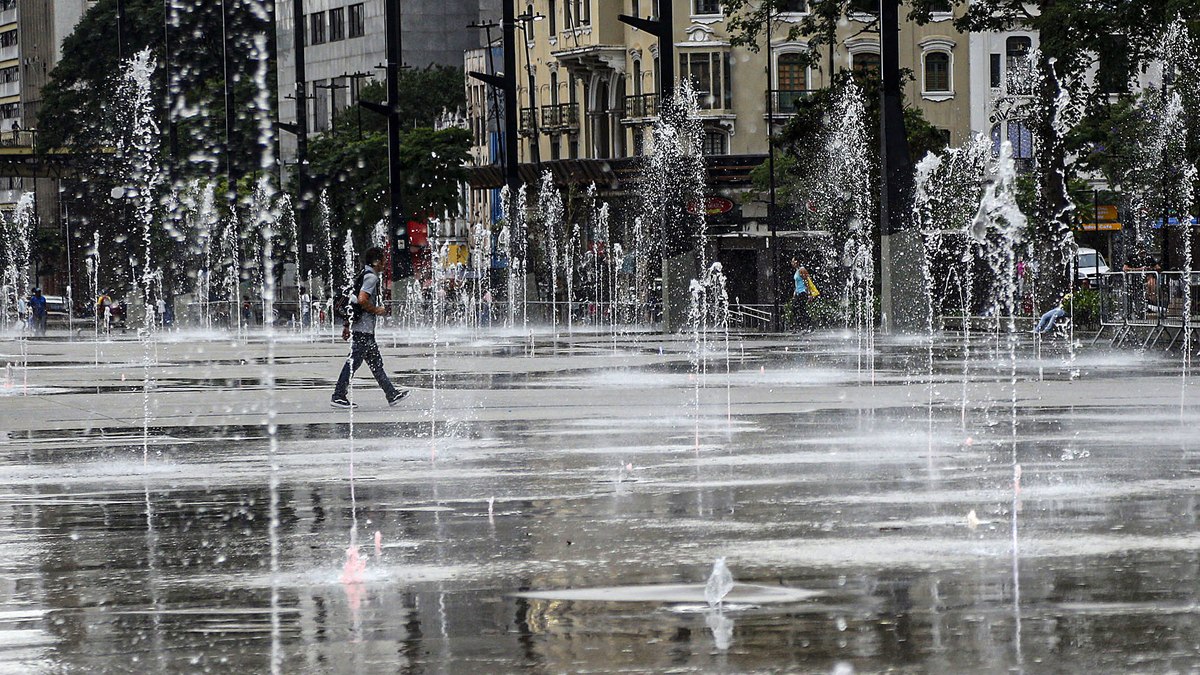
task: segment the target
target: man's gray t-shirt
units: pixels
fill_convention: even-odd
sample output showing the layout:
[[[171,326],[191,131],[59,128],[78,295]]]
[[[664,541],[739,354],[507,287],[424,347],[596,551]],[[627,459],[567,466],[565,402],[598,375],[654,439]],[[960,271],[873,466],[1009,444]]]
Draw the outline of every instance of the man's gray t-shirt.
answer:
[[[379,306],[379,279],[377,274],[367,265],[363,271],[363,280],[360,290],[367,293],[373,306]],[[357,332],[374,334],[376,326],[376,316],[363,310],[351,327],[352,332]]]

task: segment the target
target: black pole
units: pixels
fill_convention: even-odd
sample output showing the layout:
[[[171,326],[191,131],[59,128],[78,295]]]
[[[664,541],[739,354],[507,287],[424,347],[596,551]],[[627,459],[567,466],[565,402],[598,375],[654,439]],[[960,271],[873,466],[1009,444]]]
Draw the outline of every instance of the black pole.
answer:
[[[504,147],[506,179],[510,194],[514,198],[520,188],[520,184],[517,133],[518,135],[518,108],[516,71],[515,18],[514,0],[502,0],[503,9],[501,27],[504,50],[503,55],[503,71],[502,75],[505,109]]]
[[[225,113],[225,165],[227,181],[227,197],[231,202],[235,199],[237,178],[235,171],[233,157],[233,139],[236,116],[232,76],[230,65],[228,22],[228,0],[220,0],[223,73],[223,86]]]
[[[118,62],[123,63],[125,59],[125,33],[126,23],[125,0],[117,0],[117,40]]]
[[[312,198],[307,164],[308,142],[308,131],[306,65],[305,51],[307,34],[304,18],[304,0],[293,0],[292,10],[294,26],[294,37],[293,42],[295,66],[294,71],[295,76],[294,95],[295,102],[297,151],[296,156],[296,175],[297,199],[295,204],[298,236],[297,246],[299,261],[298,277],[305,278],[305,273],[312,268],[312,254],[308,249],[309,244],[314,241],[312,234],[311,202]]]
[[[775,146],[773,140],[774,113],[776,92],[772,53],[773,49],[772,30],[773,7],[771,7],[765,23],[767,64],[767,118],[766,131],[768,146],[769,195],[768,216],[772,265],[770,277],[771,283],[773,314],[773,328],[775,332],[781,332],[780,283],[780,243],[778,239],[778,223],[776,177],[775,172]]]
[[[174,84],[172,74],[171,25],[175,12],[175,5],[174,0],[164,0],[164,25],[163,29],[164,45],[164,67],[165,91],[168,121],[168,129],[169,173],[173,178],[178,160],[178,130],[177,123],[174,113]]]
[[[905,230],[909,210],[908,206],[912,188],[912,170],[903,115],[902,96],[902,82],[899,54],[899,0],[882,0],[880,17],[882,86],[881,97],[881,154],[883,165],[881,173],[884,183],[881,192],[881,233],[894,234]]]
[[[401,8],[399,0],[386,0],[386,35],[387,39],[386,84],[388,115],[389,201],[388,219],[392,257],[392,280],[411,276],[411,260],[409,252],[409,241],[400,170],[400,121],[398,112],[399,100],[399,72],[402,66],[402,43]]]
[[[521,22],[522,30],[524,34],[525,64],[529,89],[529,93],[531,140],[531,160],[540,174],[540,141],[535,94],[536,87],[535,76],[529,50],[529,31],[532,31],[535,18],[533,14],[522,14],[518,18]]]

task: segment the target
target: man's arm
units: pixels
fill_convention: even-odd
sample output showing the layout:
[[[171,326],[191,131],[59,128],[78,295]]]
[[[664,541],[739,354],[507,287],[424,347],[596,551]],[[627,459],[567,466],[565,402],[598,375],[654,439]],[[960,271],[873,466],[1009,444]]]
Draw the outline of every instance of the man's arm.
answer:
[[[359,291],[358,301],[360,306],[364,312],[380,316],[386,315],[386,309],[375,305],[371,302],[369,293],[365,291]]]

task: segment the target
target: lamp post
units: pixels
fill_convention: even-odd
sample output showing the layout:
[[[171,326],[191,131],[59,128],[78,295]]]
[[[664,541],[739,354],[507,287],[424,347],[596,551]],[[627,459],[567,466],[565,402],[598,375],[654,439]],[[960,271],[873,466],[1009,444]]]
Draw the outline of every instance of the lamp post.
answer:
[[[531,158],[534,165],[540,170],[540,136],[538,126],[535,93],[536,88],[534,67],[531,60],[529,47],[532,36],[532,23],[544,20],[546,16],[539,14],[533,14],[527,11],[515,17],[524,36],[525,68],[527,75],[529,90],[530,120],[531,132]]]
[[[768,12],[765,24],[767,63],[767,115],[766,134],[768,146],[769,197],[768,212],[768,222],[770,234],[769,244],[772,258],[771,281],[773,316],[773,328],[775,332],[781,332],[780,287],[780,259],[778,235],[778,222],[775,165],[775,148],[773,137],[775,98],[777,94],[775,90],[775,71],[773,61],[773,44],[772,35],[774,12],[774,0],[769,0]]]

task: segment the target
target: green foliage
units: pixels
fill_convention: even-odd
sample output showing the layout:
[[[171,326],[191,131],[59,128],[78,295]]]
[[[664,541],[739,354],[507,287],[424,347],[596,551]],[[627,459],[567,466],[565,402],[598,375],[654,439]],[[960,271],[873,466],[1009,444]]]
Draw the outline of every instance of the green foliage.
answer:
[[[414,124],[402,131],[399,162],[404,187],[403,198],[407,218],[423,218],[433,214],[458,214],[459,183],[465,179],[471,138],[469,130],[454,127],[436,131],[431,126],[444,109],[452,111],[465,105],[462,70],[437,66],[421,70],[402,72],[399,83],[401,118]],[[312,138],[309,147],[309,163],[319,189],[326,187],[334,229],[352,229],[358,242],[364,240],[375,223],[383,217],[388,205],[388,164],[386,118],[371,112],[349,109],[340,113],[332,130]],[[362,88],[361,99],[380,103],[386,96],[382,83],[372,82]]]
[[[1098,324],[1100,316],[1100,300],[1098,291],[1089,289],[1081,289],[1073,292],[1068,304],[1064,304],[1064,309],[1071,313],[1074,323],[1078,326],[1094,326]]]

